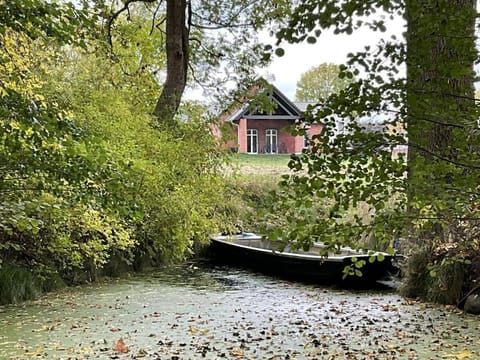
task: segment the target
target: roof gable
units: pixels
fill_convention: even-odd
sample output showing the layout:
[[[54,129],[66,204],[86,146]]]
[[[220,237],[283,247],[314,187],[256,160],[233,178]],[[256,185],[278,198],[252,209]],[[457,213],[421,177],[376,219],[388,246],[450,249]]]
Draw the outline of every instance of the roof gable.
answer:
[[[237,121],[242,118],[251,119],[278,119],[295,120],[299,118],[301,112],[293,102],[291,101],[277,88],[263,79],[261,79],[257,82],[258,90],[255,92],[264,91],[268,91],[267,95],[272,103],[272,110],[268,113],[258,107],[253,106],[250,102],[245,103],[242,107],[233,112],[226,120],[229,121]]]

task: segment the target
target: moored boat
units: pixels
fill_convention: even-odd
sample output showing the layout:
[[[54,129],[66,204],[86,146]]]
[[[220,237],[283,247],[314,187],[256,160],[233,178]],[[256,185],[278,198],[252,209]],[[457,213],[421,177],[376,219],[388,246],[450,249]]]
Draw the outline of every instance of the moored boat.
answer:
[[[320,283],[347,283],[351,284],[372,283],[385,278],[396,271],[394,263],[395,255],[383,252],[364,253],[350,248],[341,248],[336,251],[330,251],[325,256],[325,246],[320,243],[316,243],[307,251],[296,249],[290,244],[282,241],[272,241],[254,233],[241,233],[229,235],[220,235],[212,237],[210,249],[215,261],[218,262],[256,269],[261,271],[302,280]],[[344,276],[345,269],[360,270],[361,274]]]

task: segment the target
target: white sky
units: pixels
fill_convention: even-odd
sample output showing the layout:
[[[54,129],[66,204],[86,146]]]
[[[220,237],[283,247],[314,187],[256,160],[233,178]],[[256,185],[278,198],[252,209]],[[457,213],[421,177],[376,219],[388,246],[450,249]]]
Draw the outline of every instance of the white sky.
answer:
[[[330,63],[341,64],[346,61],[348,53],[354,53],[358,51],[362,51],[366,45],[374,45],[382,38],[390,37],[393,33],[399,38],[401,38],[404,24],[402,18],[388,24],[389,31],[385,33],[375,32],[365,29],[356,30],[352,35],[335,35],[331,32],[322,33],[316,44],[284,44],[285,55],[282,57],[275,56],[271,65],[266,69],[259,71],[259,75],[264,77],[270,81],[291,100],[294,100],[296,85],[302,74],[311,68],[322,63]]]
[[[399,18],[392,21],[388,21],[387,26],[388,31],[384,33],[378,32],[374,32],[365,28],[354,31],[352,35],[334,35],[332,31],[322,33],[315,44],[302,43],[300,44],[282,44],[281,46],[285,51],[284,57],[278,57],[274,54],[274,59],[270,66],[264,69],[259,69],[257,74],[271,82],[293,102],[296,89],[296,84],[299,80],[302,74],[307,71],[312,67],[325,63],[343,64],[347,59],[347,54],[362,51],[366,45],[370,45],[374,46],[382,38],[386,38],[395,35],[400,39],[404,30],[404,20]],[[201,89],[187,89],[184,99],[199,99],[203,98],[203,93]],[[261,40],[266,43],[271,42],[274,47],[275,39],[269,40],[268,35],[260,35]]]
[[[375,45],[380,39],[390,35],[370,31],[366,29],[355,31],[352,35],[335,35],[331,32],[322,34],[318,39],[317,43],[313,44],[287,44],[283,46],[286,54],[282,57],[275,57],[271,65],[266,69],[258,71],[260,75],[268,79],[290,99],[294,101],[297,82],[302,74],[309,69],[322,63],[328,63],[341,64],[346,62],[348,53],[362,51],[366,45]],[[395,28],[397,37],[400,38],[403,30],[400,22]]]

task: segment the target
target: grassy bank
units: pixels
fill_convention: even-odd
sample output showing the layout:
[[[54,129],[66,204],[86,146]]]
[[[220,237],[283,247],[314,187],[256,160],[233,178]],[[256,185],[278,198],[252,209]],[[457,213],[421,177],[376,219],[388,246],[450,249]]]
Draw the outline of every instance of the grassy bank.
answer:
[[[286,154],[235,154],[234,159],[237,163],[243,166],[249,166],[258,167],[269,166],[281,168],[286,168],[289,160],[290,160],[290,155]]]
[[[261,181],[265,178],[272,178],[276,180],[280,178],[281,175],[290,173],[290,170],[288,164],[290,160],[290,155],[282,154],[267,155],[263,154],[235,154],[232,159],[231,167],[236,175],[255,178],[257,181]]]
[[[230,165],[227,180],[233,196],[232,206],[235,210],[231,212],[236,214],[238,224],[243,230],[264,233],[269,226],[272,217],[277,218],[271,214],[266,219],[266,214],[270,214],[276,201],[276,197],[274,191],[278,189],[278,184],[281,179],[281,175],[288,174],[292,171],[287,167],[290,160],[290,155],[281,154],[281,155],[274,154],[270,155],[260,154],[234,154],[230,160]]]

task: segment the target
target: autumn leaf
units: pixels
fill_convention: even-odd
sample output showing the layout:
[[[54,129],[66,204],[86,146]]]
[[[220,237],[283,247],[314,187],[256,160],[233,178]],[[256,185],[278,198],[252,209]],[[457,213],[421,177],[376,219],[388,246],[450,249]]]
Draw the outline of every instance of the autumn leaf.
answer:
[[[394,305],[386,304],[381,306],[383,311],[391,311],[395,312],[398,311],[398,307]]]
[[[244,351],[243,350],[239,348],[234,348],[236,349],[232,349],[230,353],[232,356],[239,357],[244,355]]]
[[[466,350],[456,354],[449,354],[444,356],[444,358],[451,359],[459,359],[457,360],[467,359],[471,358],[472,353],[470,351]]]
[[[38,347],[31,352],[28,354],[32,357],[35,357],[44,355],[45,351],[43,347]]]
[[[123,339],[124,338],[119,338],[119,340],[114,344],[113,349],[116,353],[127,353],[129,352],[129,348],[126,345]]]
[[[209,329],[200,329],[193,326],[191,326],[188,328],[188,332],[193,335],[198,335],[196,334],[204,335],[208,333],[209,331]]]

